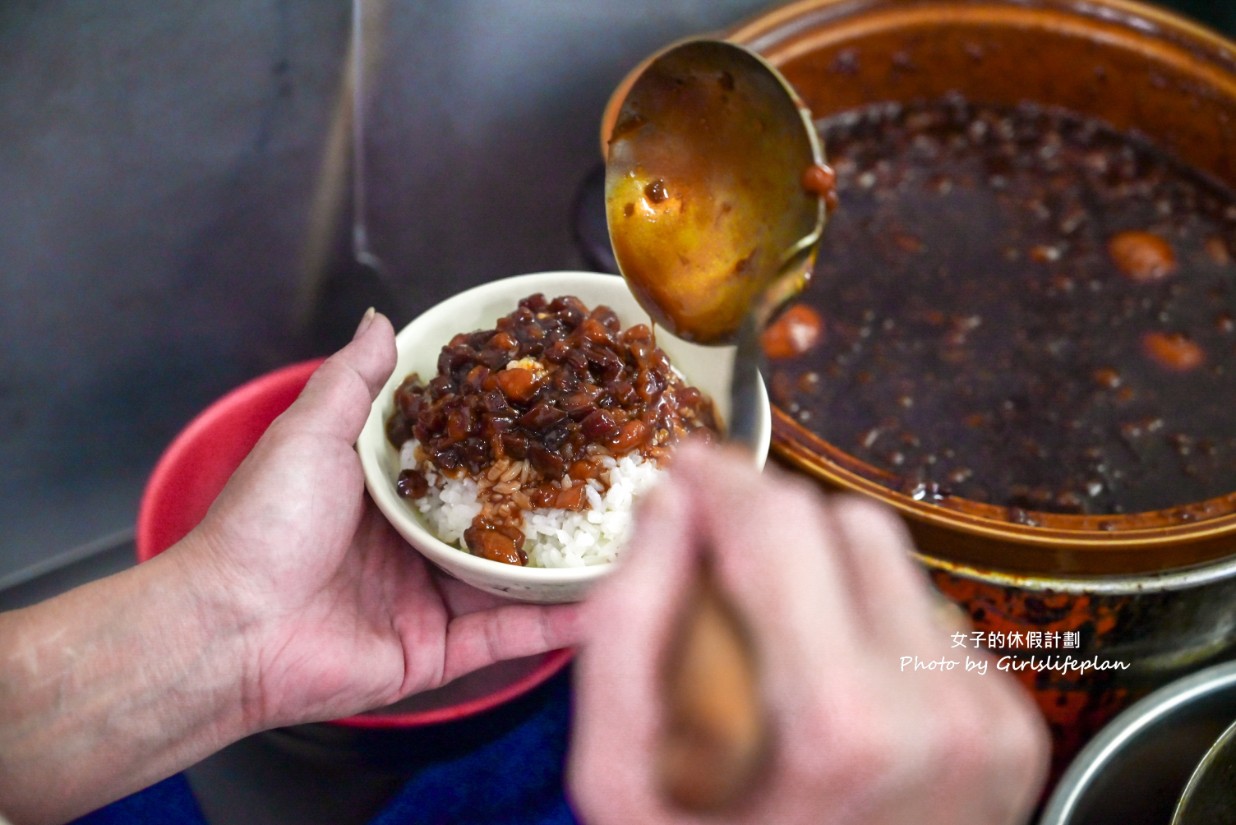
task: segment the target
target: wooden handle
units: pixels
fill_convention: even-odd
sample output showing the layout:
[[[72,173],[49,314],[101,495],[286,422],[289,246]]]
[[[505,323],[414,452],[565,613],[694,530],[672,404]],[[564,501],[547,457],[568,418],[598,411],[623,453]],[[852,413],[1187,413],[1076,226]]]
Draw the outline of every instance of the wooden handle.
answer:
[[[657,758],[664,793],[672,803],[690,812],[714,812],[733,807],[755,781],[767,750],[768,731],[759,694],[755,650],[741,617],[720,589],[707,562],[687,600],[662,666],[666,717],[664,731]]]

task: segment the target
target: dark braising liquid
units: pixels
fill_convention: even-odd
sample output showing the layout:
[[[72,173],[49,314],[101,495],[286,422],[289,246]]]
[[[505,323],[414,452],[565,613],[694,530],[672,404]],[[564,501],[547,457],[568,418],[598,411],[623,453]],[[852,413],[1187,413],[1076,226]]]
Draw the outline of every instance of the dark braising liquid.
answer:
[[[830,219],[811,286],[787,325],[769,336],[773,402],[807,428],[871,466],[873,477],[920,500],[940,501],[955,496],[1010,508],[1014,518],[1028,519],[1026,511],[1111,514],[1162,509],[1236,492],[1236,195],[1134,138],[1072,114],[1027,106],[1001,111],[952,99],[914,107],[878,106],[823,122],[820,128],[836,171],[841,207]]]

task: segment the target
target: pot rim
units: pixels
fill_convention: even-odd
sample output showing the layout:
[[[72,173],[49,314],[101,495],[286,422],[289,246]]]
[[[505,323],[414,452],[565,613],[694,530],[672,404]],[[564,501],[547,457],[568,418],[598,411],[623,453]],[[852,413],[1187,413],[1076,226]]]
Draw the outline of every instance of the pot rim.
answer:
[[[961,506],[989,512],[972,513],[956,507],[919,501],[848,468],[826,454],[834,453],[859,466],[861,462],[793,422],[785,412],[774,407],[774,452],[819,479],[845,490],[860,492],[878,499],[909,517],[928,524],[959,529],[971,535],[1016,542],[1029,547],[1083,549],[1101,551],[1117,545],[1122,549],[1155,548],[1187,540],[1202,541],[1234,536],[1231,551],[1236,551],[1236,492],[1192,504],[1158,511],[1117,514],[1074,515],[1026,511],[1037,523],[1023,524],[995,515],[1008,509],[960,498],[950,499]],[[1223,512],[1206,519],[1182,520],[1172,514],[1212,504]],[[1227,552],[1191,560],[1207,561],[1226,556]]]
[[[916,550],[912,554],[925,568],[992,585],[1028,591],[1084,595],[1123,596],[1180,591],[1207,586],[1236,577],[1236,555],[1193,567],[1155,572],[1106,575],[1092,574],[1071,578],[1030,573],[1024,574],[996,570],[939,558]]]
[[[645,57],[619,80],[605,105],[600,122],[599,143],[601,158],[607,157],[608,139],[622,102],[637,77],[654,58],[683,40],[712,37],[747,46],[777,66],[819,45],[819,40],[805,36],[819,33],[820,16],[855,16],[870,11],[925,23],[936,22],[942,9],[949,8],[953,20],[977,19],[994,9],[1016,12],[1025,17],[1053,12],[1065,15],[1080,24],[1086,21],[1122,25],[1131,35],[1149,43],[1148,38],[1159,38],[1176,47],[1187,46],[1194,57],[1206,56],[1212,68],[1211,77],[1236,90],[1236,41],[1175,11],[1140,0],[791,0],[785,3],[747,17],[721,29],[696,34],[668,44]],[[830,36],[842,36],[839,27]]]
[[[1215,55],[1229,68],[1236,59],[1236,44],[1218,32],[1173,10],[1142,0],[976,0],[839,0],[791,0],[765,12],[752,15],[723,30],[720,35],[759,51],[785,43],[817,25],[816,15],[829,13],[853,16],[869,7],[881,6],[886,13],[937,18],[941,8],[948,7],[959,17],[980,18],[989,7],[1029,12],[1060,12],[1076,18],[1121,24],[1145,36],[1181,35],[1184,41],[1195,45],[1199,41],[1216,48]],[[778,60],[786,60],[801,52],[776,55]]]

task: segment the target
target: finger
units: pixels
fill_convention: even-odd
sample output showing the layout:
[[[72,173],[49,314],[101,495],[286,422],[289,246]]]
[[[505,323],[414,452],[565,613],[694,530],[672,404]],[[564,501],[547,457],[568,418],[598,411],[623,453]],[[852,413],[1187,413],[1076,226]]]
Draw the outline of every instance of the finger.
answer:
[[[442,596],[450,616],[455,617],[514,603],[509,597],[503,597],[480,589],[442,572],[438,568],[430,566],[435,585]]]
[[[854,640],[852,599],[847,590],[847,575],[838,555],[841,536],[824,518],[822,496],[814,489],[771,469],[761,475],[744,454],[720,450],[681,450],[674,469],[697,496],[694,513],[695,527],[710,547],[723,588],[731,594],[741,615],[750,623],[765,653],[780,656],[778,667],[791,671],[811,664],[796,657],[828,658],[832,653],[847,652]]]
[[[651,756],[656,751],[661,685],[659,670],[683,594],[688,589],[694,556],[688,491],[673,474],[643,501],[637,513],[631,538],[614,572],[589,596],[584,613],[586,639],[575,665],[576,702],[569,770],[572,793],[585,814],[603,811],[611,821],[649,821],[642,813],[658,802],[651,794],[659,790]]]
[[[933,620],[937,604],[925,574],[912,558],[913,546],[908,531],[893,511],[873,501],[850,495],[840,495],[830,499],[829,516],[841,537],[837,544],[838,554],[846,568],[850,592],[864,628],[874,632],[886,629],[899,633],[925,628],[937,629]]]
[[[499,661],[539,654],[574,645],[580,640],[579,604],[546,605],[508,604],[503,606],[466,614],[450,621],[447,629],[443,681],[448,681]]]
[[[697,545],[692,529],[690,493],[676,476],[671,475],[645,497],[636,511],[632,532],[614,573],[600,584],[588,603],[589,625],[603,638],[590,640],[607,646],[624,643],[643,651],[651,659],[653,650],[646,645],[661,645],[668,629],[676,617],[680,599],[690,582]],[[612,633],[615,627],[623,628],[621,635]]]
[[[689,584],[694,538],[690,535],[689,502],[681,487],[671,478],[654,490],[640,504],[629,541],[614,572],[598,585],[585,604],[586,648],[580,656],[586,663],[580,674],[593,677],[606,692],[623,691],[620,701],[645,702],[654,697],[658,650],[664,647],[680,601]],[[624,673],[620,686],[612,681]]]
[[[388,319],[380,313],[367,314],[350,342],[326,360],[313,374],[301,395],[284,416],[283,426],[294,426],[325,433],[350,443],[355,441],[369,414],[372,403],[393,371],[396,359],[393,329]]]

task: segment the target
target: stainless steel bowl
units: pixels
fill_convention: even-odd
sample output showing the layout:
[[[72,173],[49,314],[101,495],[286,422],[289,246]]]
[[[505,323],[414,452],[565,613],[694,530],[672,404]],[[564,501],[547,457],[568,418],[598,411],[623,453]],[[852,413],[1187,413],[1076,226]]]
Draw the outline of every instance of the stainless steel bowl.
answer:
[[[1236,821],[1236,723],[1233,723],[1208,751],[1192,775],[1176,809],[1171,825],[1211,825],[1215,823],[1230,823]]]
[[[1054,789],[1038,825],[1128,825],[1132,823],[1169,823],[1195,768],[1236,717],[1236,660],[1212,667],[1172,683],[1141,700],[1116,717],[1079,753]]]

